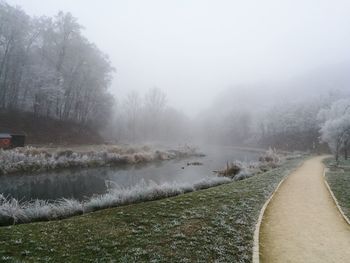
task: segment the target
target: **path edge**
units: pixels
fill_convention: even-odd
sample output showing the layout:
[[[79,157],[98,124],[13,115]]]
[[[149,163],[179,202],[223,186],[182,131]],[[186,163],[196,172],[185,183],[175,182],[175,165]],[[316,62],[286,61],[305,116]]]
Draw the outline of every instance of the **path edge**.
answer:
[[[324,168],[323,175],[323,179],[326,186],[337,208],[341,215],[348,225],[350,225],[350,221],[348,217],[345,214],[339,204],[338,201],[335,196],[328,183],[326,179],[326,174],[327,168]],[[255,263],[254,260],[253,262]]]
[[[260,263],[260,229],[264,213],[271,200],[272,200],[274,196],[281,186],[289,176],[302,166],[305,162],[306,161],[310,159],[310,157],[308,158],[302,159],[298,165],[294,168],[289,171],[287,175],[282,179],[273,192],[264,204],[261,210],[255,227],[253,241],[253,256],[252,263]]]
[[[263,217],[263,216],[268,205],[273,198],[276,193],[282,184],[288,177],[289,175],[287,177],[283,178],[281,182],[279,183],[274,191],[270,196],[263,206],[261,210],[259,215],[257,224],[256,224],[254,232],[253,247],[253,263],[259,263],[260,261],[260,247],[259,249],[260,241],[260,229]]]

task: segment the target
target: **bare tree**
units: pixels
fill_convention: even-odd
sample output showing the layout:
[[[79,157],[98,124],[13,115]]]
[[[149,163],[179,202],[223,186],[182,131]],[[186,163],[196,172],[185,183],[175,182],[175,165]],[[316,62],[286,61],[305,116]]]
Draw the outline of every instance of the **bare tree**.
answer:
[[[124,102],[124,108],[126,113],[127,119],[127,125],[130,132],[132,141],[135,142],[136,140],[136,136],[137,130],[139,127],[139,123],[141,111],[141,101],[139,96],[137,92],[133,91],[127,95],[127,96]]]
[[[144,107],[145,118],[144,116],[145,124],[145,131],[146,135],[150,138],[153,136],[155,136],[159,135],[159,132],[161,117],[165,109],[166,105],[166,94],[160,89],[155,87],[156,88],[149,89],[145,96]]]

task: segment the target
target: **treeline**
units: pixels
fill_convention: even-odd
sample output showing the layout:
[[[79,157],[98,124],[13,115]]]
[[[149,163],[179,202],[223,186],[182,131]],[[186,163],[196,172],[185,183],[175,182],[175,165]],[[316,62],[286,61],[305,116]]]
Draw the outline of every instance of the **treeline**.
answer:
[[[182,143],[190,140],[192,124],[187,116],[181,112],[169,106],[167,100],[166,94],[159,88],[151,88],[143,94],[131,90],[120,102],[115,105],[115,116],[113,122],[108,126],[109,137],[114,140],[121,141],[126,141],[134,143],[147,141],[150,142],[161,142]]]
[[[334,102],[328,107],[321,110],[318,115],[318,119],[321,123],[321,127],[320,131],[321,135],[321,140],[327,143],[334,154],[337,162],[339,161],[339,157],[342,152],[344,153],[344,159],[348,159],[348,154],[350,150],[350,98],[344,98]]]
[[[338,156],[342,151],[347,158],[350,145],[350,100],[341,98],[349,98],[346,92],[339,91],[334,94],[330,93],[318,94],[314,96],[307,96],[302,99],[283,99],[283,96],[278,96],[271,98],[253,95],[245,96],[237,94],[226,95],[224,99],[217,101],[209,112],[204,112],[199,125],[198,134],[202,134],[204,141],[226,145],[240,146],[261,147],[265,148],[272,147],[291,151],[296,150],[319,152],[324,152],[330,150]],[[234,98],[233,102],[230,102],[230,98]],[[225,100],[229,101],[225,104]]]
[[[39,116],[44,116],[65,121],[72,121],[82,124],[95,124],[99,125],[105,123],[109,116],[113,101],[107,90],[110,83],[113,69],[109,60],[96,46],[88,41],[82,34],[82,27],[71,14],[59,12],[55,17],[46,17],[34,18],[29,16],[18,7],[13,7],[4,2],[0,2],[0,110],[19,111],[31,112]]]
[[[271,107],[259,121],[257,125],[259,129],[256,136],[258,144],[264,147],[274,147],[279,149],[292,150],[308,150],[316,152],[323,151],[325,150],[325,145],[320,139],[320,123],[317,118],[318,114],[323,108],[328,106],[331,102],[331,98],[323,97],[316,98],[310,98],[297,102],[288,102],[280,103]]]

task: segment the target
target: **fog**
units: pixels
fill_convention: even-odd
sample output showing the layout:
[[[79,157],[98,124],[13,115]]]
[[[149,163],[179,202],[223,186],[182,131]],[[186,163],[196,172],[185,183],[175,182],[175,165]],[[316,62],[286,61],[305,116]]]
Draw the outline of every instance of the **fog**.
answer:
[[[22,262],[25,258],[29,261],[71,262],[93,260],[100,262],[251,262],[262,260],[268,262],[317,261],[339,262],[349,257],[348,220],[350,213],[350,160],[350,0],[44,0],[0,0],[0,261]],[[21,227],[13,225],[38,222]],[[78,218],[54,222],[74,216]],[[36,221],[53,221],[44,224]]]
[[[9,0],[8,4],[21,6],[28,14],[39,16],[45,15],[52,16],[60,11],[71,12],[85,28],[83,34],[109,56],[116,71],[113,77],[111,90],[119,99],[131,90],[142,92],[156,86],[166,92],[169,104],[181,110],[192,117],[209,106],[222,90],[245,86],[253,86],[255,90],[268,89],[277,90],[298,78],[320,68],[347,62],[349,58],[350,35],[348,27],[350,23],[350,2],[325,0],[299,1],[172,1],[152,0],[148,1],[74,0],[44,0]]]
[[[91,129],[87,137],[115,143],[165,143],[211,144],[318,151],[347,149],[350,138],[350,124],[347,120],[350,91],[350,60],[349,1],[156,1],[37,1],[12,0],[1,2],[0,61],[0,108],[9,111],[15,110],[28,113],[40,118],[62,121],[65,128],[74,125]],[[75,141],[87,141],[78,137]],[[13,115],[5,114],[6,118]]]

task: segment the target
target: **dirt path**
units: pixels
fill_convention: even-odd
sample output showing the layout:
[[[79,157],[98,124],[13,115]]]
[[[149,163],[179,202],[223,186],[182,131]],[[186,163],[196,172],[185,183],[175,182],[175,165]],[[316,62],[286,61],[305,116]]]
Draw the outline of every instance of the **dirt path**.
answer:
[[[323,170],[322,157],[316,157],[307,161],[293,173],[288,178],[281,186],[266,209],[263,219],[260,232],[260,262],[271,263],[305,262],[309,263],[316,262],[335,262],[339,263],[344,262],[350,262],[350,227],[341,216],[332,199],[323,181]]]

